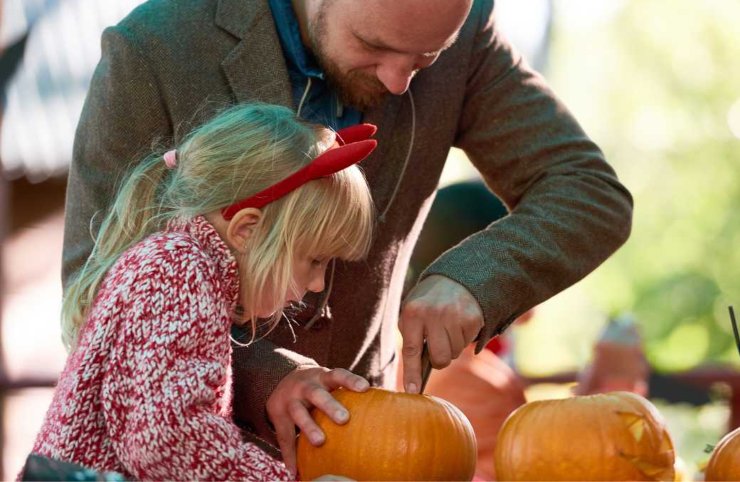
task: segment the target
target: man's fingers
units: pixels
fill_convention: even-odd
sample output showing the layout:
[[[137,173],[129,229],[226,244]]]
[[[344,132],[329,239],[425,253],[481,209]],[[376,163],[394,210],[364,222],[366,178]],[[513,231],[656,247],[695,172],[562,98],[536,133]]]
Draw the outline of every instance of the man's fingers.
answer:
[[[427,333],[427,343],[429,351],[430,359],[434,368],[439,369],[446,367],[450,364],[452,357],[452,351],[447,331],[443,329],[439,328]]]
[[[426,306],[424,303],[414,299],[412,293],[404,304],[400,315],[399,326],[403,341],[401,352],[404,370],[404,388],[407,393],[419,393],[421,382],[421,355],[423,348],[425,334]]]
[[[293,422],[287,415],[277,418],[276,416],[272,421],[275,428],[277,441],[285,464],[287,468],[292,474],[296,474],[297,470],[296,453],[296,434]]]
[[[407,393],[418,393],[421,385],[421,355],[423,344],[423,338],[421,337],[412,340],[404,337],[403,342],[402,353],[404,372],[404,387]]]
[[[460,354],[464,350],[468,343],[465,336],[463,330],[459,327],[451,326],[453,327],[448,326],[446,329],[447,335],[450,345],[451,352],[450,354],[452,359],[456,359]]]
[[[324,434],[311,416],[307,408],[299,400],[292,400],[288,406],[288,411],[293,423],[299,427],[303,436],[307,436],[311,444],[315,446],[319,446],[323,444],[325,440]]]
[[[463,327],[463,335],[465,339],[465,344],[466,346],[471,343],[475,341],[479,334],[483,326],[482,322],[468,325]]]

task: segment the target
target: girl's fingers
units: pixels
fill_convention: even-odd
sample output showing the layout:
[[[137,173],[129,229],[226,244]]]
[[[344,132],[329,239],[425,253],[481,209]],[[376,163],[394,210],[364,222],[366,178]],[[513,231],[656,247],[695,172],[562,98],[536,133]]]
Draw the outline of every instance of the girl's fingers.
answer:
[[[296,451],[295,447],[296,441],[296,435],[294,423],[286,413],[284,416],[276,417],[272,420],[274,426],[279,447],[285,464],[288,470],[293,474],[297,473]]]
[[[284,379],[268,401],[267,408],[268,414],[275,428],[277,440],[286,465],[295,475],[296,467],[296,425],[313,446],[319,446],[325,442],[325,435],[311,416],[309,409],[315,407],[323,412],[339,425],[349,421],[349,412],[328,392],[341,386],[356,391],[366,391],[370,384],[363,378],[343,369],[310,368],[293,372]]]
[[[293,423],[299,427],[303,436],[307,436],[311,444],[315,446],[319,446],[323,444],[325,440],[324,434],[311,416],[307,408],[299,400],[292,400],[288,407],[288,411]]]
[[[324,386],[330,391],[340,387],[344,387],[353,391],[361,392],[365,391],[369,388],[369,384],[367,380],[345,369],[338,368],[329,371],[322,374],[321,381]]]
[[[321,387],[313,387],[306,398],[309,404],[312,405],[326,414],[333,421],[338,424],[343,424],[347,422],[349,418],[349,413],[346,408],[337,401],[328,391]]]

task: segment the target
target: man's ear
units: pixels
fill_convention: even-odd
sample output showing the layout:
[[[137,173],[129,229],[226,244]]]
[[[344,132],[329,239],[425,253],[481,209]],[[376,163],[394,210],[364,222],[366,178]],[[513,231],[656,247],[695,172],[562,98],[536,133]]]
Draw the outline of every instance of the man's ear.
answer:
[[[226,235],[227,241],[237,252],[242,253],[246,251],[248,243],[252,238],[257,229],[260,225],[263,219],[263,212],[259,209],[250,207],[238,211],[230,221],[226,230]]]

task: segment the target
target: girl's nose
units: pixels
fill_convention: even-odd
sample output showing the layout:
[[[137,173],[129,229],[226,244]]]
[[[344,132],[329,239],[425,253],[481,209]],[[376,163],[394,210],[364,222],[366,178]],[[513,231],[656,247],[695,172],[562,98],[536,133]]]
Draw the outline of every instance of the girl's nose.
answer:
[[[313,276],[307,288],[309,291],[318,293],[324,291],[325,285],[325,278],[326,270],[320,270],[320,273]]]

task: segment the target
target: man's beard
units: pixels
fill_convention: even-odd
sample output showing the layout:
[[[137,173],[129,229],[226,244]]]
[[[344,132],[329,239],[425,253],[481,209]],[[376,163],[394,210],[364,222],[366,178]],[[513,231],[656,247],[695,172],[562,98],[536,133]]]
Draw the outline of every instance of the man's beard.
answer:
[[[354,71],[343,73],[335,62],[331,60],[324,47],[326,36],[326,9],[330,1],[324,1],[320,8],[310,36],[314,55],[324,72],[327,82],[337,94],[343,104],[352,106],[363,112],[380,104],[389,92],[384,85],[375,77],[364,72]]]

